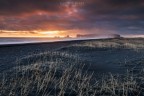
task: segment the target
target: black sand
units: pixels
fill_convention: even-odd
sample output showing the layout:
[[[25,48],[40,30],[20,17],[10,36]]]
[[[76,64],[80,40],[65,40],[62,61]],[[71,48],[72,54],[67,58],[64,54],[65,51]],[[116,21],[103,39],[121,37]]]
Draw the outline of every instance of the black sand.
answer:
[[[29,55],[36,54],[43,52],[45,52],[55,50],[58,48],[66,46],[76,42],[81,42],[81,40],[77,41],[61,41],[57,42],[43,43],[36,43],[24,44],[20,44],[4,45],[0,45],[0,72],[1,72],[10,68],[14,66],[15,66],[15,62],[16,60]]]
[[[72,53],[78,53],[81,59],[85,61],[88,61],[91,65],[90,69],[93,71],[98,72],[104,73],[102,72],[109,73],[107,72],[118,73],[124,72],[125,69],[122,67],[120,67],[120,63],[124,65],[125,61],[126,60],[132,62],[139,59],[144,58],[144,51],[140,51],[138,52],[133,50],[125,49],[117,49],[98,51],[100,50],[96,49],[92,51],[88,50],[88,51],[82,49],[81,52],[77,52],[77,49],[75,48],[73,48],[74,52]],[[18,59],[25,57],[29,55],[38,54],[43,52],[52,51],[56,50],[62,47],[65,47],[71,44],[79,43],[85,41],[94,41],[92,40],[78,40],[74,41],[65,41],[46,43],[38,43],[24,44],[6,45],[1,45],[0,48],[0,72],[2,72],[5,70],[7,70],[15,66],[16,66],[16,62],[14,62]],[[104,41],[104,39],[101,40]],[[71,49],[70,51],[72,51]]]

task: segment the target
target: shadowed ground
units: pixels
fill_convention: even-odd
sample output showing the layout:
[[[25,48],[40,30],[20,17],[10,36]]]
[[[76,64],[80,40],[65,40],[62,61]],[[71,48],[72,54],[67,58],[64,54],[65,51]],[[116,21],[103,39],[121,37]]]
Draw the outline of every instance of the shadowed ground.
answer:
[[[125,72],[125,67],[124,67],[120,65],[124,65],[127,61],[128,62],[135,60],[138,60],[144,57],[143,55],[144,53],[143,49],[139,49],[138,51],[132,48],[119,48],[119,47],[124,45],[122,44],[129,42],[133,44],[139,44],[138,41],[139,41],[142,46],[142,44],[141,43],[143,39],[103,39],[101,40],[86,40],[72,41],[68,41],[49,43],[44,43],[28,44],[14,45],[10,45],[0,46],[0,72],[1,72],[12,67],[16,66],[16,65],[15,61],[27,56],[41,53],[49,51],[53,51],[56,50],[62,52],[66,52],[73,53],[79,55],[79,56],[82,61],[90,66],[89,69],[92,71],[103,73],[108,72],[117,73],[121,73]],[[101,43],[104,45],[100,45]],[[99,45],[95,45],[98,44],[100,44]],[[127,46],[130,47],[132,46]]]
[[[144,96],[144,86],[144,68],[143,70],[144,64],[144,42],[143,44],[144,39],[138,39],[140,38],[132,39],[127,39],[121,38],[123,39],[108,39],[94,40],[72,41],[62,42],[31,44],[10,45],[0,46],[0,73],[1,71],[0,77],[3,79],[0,79],[0,88],[1,92],[0,95],[4,96],[6,95],[33,96],[37,95],[38,96],[50,96],[48,95],[57,96],[105,96],[103,95],[110,96]]]

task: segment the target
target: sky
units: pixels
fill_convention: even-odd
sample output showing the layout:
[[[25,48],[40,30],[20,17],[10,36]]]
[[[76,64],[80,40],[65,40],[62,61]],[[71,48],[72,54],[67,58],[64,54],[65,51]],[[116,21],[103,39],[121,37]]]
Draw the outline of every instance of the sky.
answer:
[[[63,37],[68,35],[73,37],[77,35],[78,34],[93,34],[100,35],[114,34],[127,35],[144,35],[144,0],[0,0],[0,37],[54,37],[56,36]]]

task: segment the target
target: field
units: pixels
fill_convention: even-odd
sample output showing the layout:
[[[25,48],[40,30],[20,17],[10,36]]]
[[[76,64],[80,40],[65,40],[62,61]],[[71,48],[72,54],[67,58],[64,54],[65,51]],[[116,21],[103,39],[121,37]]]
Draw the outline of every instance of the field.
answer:
[[[119,39],[104,39],[90,40],[74,41],[62,42],[43,44],[32,44],[16,46],[1,46],[0,49],[0,96],[144,96],[144,38],[121,38]]]

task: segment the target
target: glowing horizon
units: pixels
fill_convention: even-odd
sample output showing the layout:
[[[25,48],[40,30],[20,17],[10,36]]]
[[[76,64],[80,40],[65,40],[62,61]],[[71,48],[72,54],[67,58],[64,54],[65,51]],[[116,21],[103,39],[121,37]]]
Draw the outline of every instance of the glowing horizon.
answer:
[[[73,34],[74,33],[70,34],[69,33],[68,31],[57,31],[59,30],[55,31],[57,30],[53,31],[55,30],[49,31],[44,30],[46,31],[39,30],[27,31],[14,31],[6,30],[2,30],[0,31],[4,34],[1,35],[0,33],[0,37],[19,37],[24,38],[22,37],[26,38],[29,37],[27,38],[31,37],[34,38],[38,37],[43,38],[66,38],[68,36],[72,38],[77,38],[78,33],[77,35],[77,33]],[[133,34],[130,34],[126,35],[121,35],[122,37],[133,38],[137,38],[141,37],[144,38],[144,35],[137,35]],[[98,35],[97,37],[100,36],[100,35],[96,34],[86,34],[88,33],[84,34],[81,33],[80,35]],[[104,34],[102,35],[101,36],[104,36]],[[111,34],[109,34],[109,35],[113,35]],[[108,33],[107,35],[108,37]]]
[[[68,34],[67,31],[55,31],[57,30],[53,31],[55,30],[49,31],[42,31],[38,30],[30,31],[15,31],[5,30],[1,30],[2,35],[1,33],[0,36],[1,37],[41,37],[54,38],[56,37],[63,38],[68,36],[72,37],[76,37],[76,34]]]

